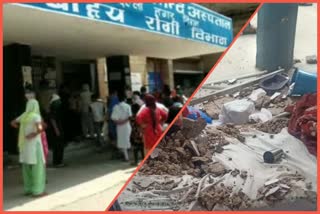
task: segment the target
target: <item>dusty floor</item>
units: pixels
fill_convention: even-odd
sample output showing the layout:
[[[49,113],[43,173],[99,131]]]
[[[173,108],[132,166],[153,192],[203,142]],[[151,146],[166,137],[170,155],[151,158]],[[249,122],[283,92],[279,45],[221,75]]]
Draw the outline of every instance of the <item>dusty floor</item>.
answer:
[[[316,185],[315,182],[304,181],[310,179],[304,176],[307,172],[298,173],[301,163],[289,163],[285,168],[282,162],[267,166],[276,169],[267,176],[276,177],[276,179],[268,179],[266,183],[258,185],[265,168],[261,168],[257,173],[255,166],[245,169],[248,165],[242,165],[237,160],[246,159],[249,155],[253,156],[252,161],[259,165],[262,159],[254,159],[254,156],[262,157],[263,151],[267,151],[268,146],[256,153],[264,143],[272,147],[278,148],[273,141],[282,142],[288,146],[287,142],[298,141],[297,145],[301,149],[294,149],[289,152],[298,151],[305,148],[304,144],[286,132],[284,136],[292,139],[280,140],[279,136],[287,128],[289,119],[285,117],[274,118],[266,122],[247,123],[240,125],[205,125],[203,120],[196,121],[184,119],[182,130],[163,139],[128,187],[120,197],[120,205],[129,210],[220,210],[250,210],[271,209],[275,207],[291,210],[289,204],[296,200],[300,200],[301,207],[295,208],[299,210],[315,210],[316,194],[308,185]],[[248,97],[255,88],[250,86],[246,93],[240,93],[241,98],[235,98],[228,96],[221,96],[213,100],[200,105],[202,109],[217,120],[225,102],[241,99],[248,99]],[[280,96],[271,101],[269,96],[265,95],[253,103],[257,111],[263,107],[270,110],[273,116],[283,112],[285,107],[293,101],[288,97],[284,98]],[[217,160],[220,155],[235,163],[239,168],[231,167]],[[241,155],[237,152],[228,154],[230,146],[237,146],[236,151],[244,146],[246,152]],[[315,158],[306,151],[306,163],[315,166]],[[230,177],[234,180],[233,186],[222,181],[227,178],[230,182]],[[256,134],[247,135],[245,132],[256,133],[252,130],[259,130]],[[313,168],[307,169],[309,173],[317,169]],[[277,175],[277,171],[286,170],[286,171]],[[315,180],[315,176],[311,175],[311,180]],[[257,194],[253,193],[255,188]],[[288,156],[288,160],[293,158]],[[241,190],[247,188],[245,192]]]
[[[293,137],[285,133],[280,134],[284,139],[276,135],[258,132],[249,135],[242,132],[241,126],[226,125],[215,127],[209,126],[205,128],[201,134],[187,139],[181,131],[165,138],[158,146],[144,165],[119,198],[120,204],[125,210],[209,210],[266,210],[278,207],[283,209],[292,210],[289,204],[299,199],[301,207],[296,207],[297,210],[315,210],[316,204],[316,178],[308,172],[302,172],[300,166],[305,165],[313,165],[312,170],[316,169],[315,159],[305,150],[303,154],[306,158],[304,163],[297,161],[290,162],[303,149],[304,145],[299,141],[294,144],[298,147],[292,150],[286,142],[290,141],[293,146]],[[260,163],[263,152],[266,148],[262,146],[265,141],[281,142],[283,146],[287,148],[287,158],[276,164],[265,165]],[[245,159],[251,159],[250,164],[245,164]],[[308,174],[312,176],[303,176]]]
[[[80,150],[67,152],[65,160],[68,165],[67,167],[58,169],[48,168],[47,173],[48,178],[47,191],[49,195],[39,199],[35,199],[23,196],[21,173],[20,168],[6,169],[4,173],[3,205],[5,210],[28,211],[47,211],[52,210],[75,211],[104,211],[134,170],[136,168],[125,162],[110,160],[110,153],[97,153],[92,146]]]

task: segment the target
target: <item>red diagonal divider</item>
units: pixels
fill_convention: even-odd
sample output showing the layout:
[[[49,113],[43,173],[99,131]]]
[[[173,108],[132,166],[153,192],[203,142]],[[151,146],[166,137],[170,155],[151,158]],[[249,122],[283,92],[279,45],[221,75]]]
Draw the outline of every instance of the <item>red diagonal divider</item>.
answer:
[[[155,145],[152,148],[146,155],[144,159],[137,167],[133,173],[126,182],[119,192],[112,201],[107,208],[106,211],[108,211],[126,187],[136,174],[143,165],[144,163],[148,158],[152,152],[157,146],[161,141],[168,131],[178,118],[180,115],[189,104],[192,99],[206,81],[211,74],[214,70],[215,68],[223,58],[241,34],[243,31],[248,25],[252,19],[263,5],[264,4],[260,3],[254,12],[245,24],[234,38],[233,40],[227,49],[221,55],[216,63],[201,82],[194,92],[192,94],[184,105],[183,107],[174,119],[161,136],[157,141]]]

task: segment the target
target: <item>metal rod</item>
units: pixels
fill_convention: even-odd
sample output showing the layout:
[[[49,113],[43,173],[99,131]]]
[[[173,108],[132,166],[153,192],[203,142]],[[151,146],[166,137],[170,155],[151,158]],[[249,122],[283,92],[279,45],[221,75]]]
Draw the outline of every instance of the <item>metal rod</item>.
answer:
[[[208,89],[217,90],[221,90],[227,87],[218,86],[214,86],[204,85],[203,84],[202,89]]]
[[[290,116],[292,114],[288,112],[283,112],[279,114],[274,116],[273,118],[277,118]]]
[[[203,102],[209,100],[214,97],[224,95],[228,93],[233,93],[240,90],[242,88],[244,88],[252,85],[259,82],[261,80],[274,75],[285,71],[284,69],[280,69],[273,72],[267,74],[256,79],[247,81],[237,85],[217,91],[212,94],[206,96],[191,100],[190,105],[192,106]]]
[[[239,80],[244,79],[257,76],[259,76],[269,73],[266,71],[262,71],[262,72],[254,74],[250,74],[237,77],[234,79]],[[206,83],[204,86],[215,84],[224,83],[222,82],[227,82],[229,79],[225,80],[222,80],[210,82]]]

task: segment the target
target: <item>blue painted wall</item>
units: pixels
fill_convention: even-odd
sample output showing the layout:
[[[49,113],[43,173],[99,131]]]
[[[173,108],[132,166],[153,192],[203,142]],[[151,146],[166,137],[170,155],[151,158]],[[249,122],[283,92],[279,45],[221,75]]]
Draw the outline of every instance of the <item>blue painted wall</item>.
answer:
[[[34,8],[51,12],[59,13],[114,24],[167,35],[190,40],[202,42],[223,47],[227,47],[231,42],[233,38],[233,28],[231,19],[208,9],[197,4],[183,3],[98,3],[20,3],[16,5]]]

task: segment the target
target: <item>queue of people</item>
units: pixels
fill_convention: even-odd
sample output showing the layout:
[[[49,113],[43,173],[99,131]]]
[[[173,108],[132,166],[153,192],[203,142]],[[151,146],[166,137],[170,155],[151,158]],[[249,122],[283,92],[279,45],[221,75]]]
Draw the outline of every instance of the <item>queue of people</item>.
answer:
[[[89,85],[85,84],[79,94],[74,94],[71,96],[65,88],[58,93],[53,92],[48,100],[47,111],[43,110],[43,103],[39,103],[34,92],[27,90],[25,94],[27,101],[25,112],[11,122],[12,127],[17,128],[19,132],[18,144],[23,176],[25,194],[37,197],[45,195],[46,172],[48,148],[52,149],[52,165],[57,168],[65,166],[64,159],[64,150],[67,142],[79,134],[79,130],[76,130],[76,121],[81,121],[82,138],[91,138],[95,144],[99,151],[103,151],[104,145],[110,145],[111,151],[113,158],[120,158],[124,161],[135,165],[153,148],[165,129],[167,123],[171,122],[175,116],[183,106],[183,99],[175,91],[171,91],[169,87],[165,86],[162,93],[148,93],[145,86],[139,91],[130,92],[128,88],[124,91],[112,91],[106,103],[98,96],[90,91]],[[107,142],[102,136],[108,134]],[[129,154],[132,149],[132,156]],[[108,130],[106,134],[104,130]]]

